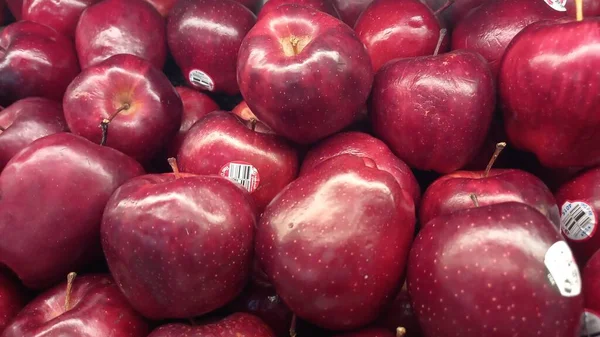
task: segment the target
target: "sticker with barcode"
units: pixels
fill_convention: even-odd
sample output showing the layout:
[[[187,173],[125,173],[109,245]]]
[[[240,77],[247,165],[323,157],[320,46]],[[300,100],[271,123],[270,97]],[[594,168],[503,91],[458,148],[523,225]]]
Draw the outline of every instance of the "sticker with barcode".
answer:
[[[242,185],[247,190],[251,193],[257,189],[259,185],[260,181],[260,176],[257,168],[249,163],[241,161],[233,161],[235,162],[230,162],[222,167],[220,170],[220,175],[238,183]]]
[[[580,241],[588,239],[594,235],[597,228],[597,219],[593,208],[588,204],[582,201],[576,201],[572,202],[568,201],[562,205],[561,212],[561,228],[563,233],[569,238],[576,241]]]
[[[567,0],[544,0],[550,7],[557,11],[566,11],[566,7],[565,7]]]
[[[547,251],[544,259],[544,263],[548,271],[548,276],[550,283],[557,287],[562,296],[569,297],[577,296],[581,293],[582,283],[579,269],[576,263],[571,250],[566,242],[561,240],[553,244]]]
[[[208,91],[213,91],[214,89],[214,83],[210,76],[204,72],[200,70],[195,69],[190,71],[189,76],[189,81],[194,85]]]
[[[583,314],[581,329],[580,333],[580,337],[600,337],[600,317],[595,313],[588,309],[586,309]]]

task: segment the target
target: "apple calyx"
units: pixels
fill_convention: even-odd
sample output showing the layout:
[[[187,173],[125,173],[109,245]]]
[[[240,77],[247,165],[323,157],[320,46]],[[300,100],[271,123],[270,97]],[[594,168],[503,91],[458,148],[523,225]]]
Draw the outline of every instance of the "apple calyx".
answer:
[[[108,126],[113,119],[121,112],[130,108],[130,104],[129,103],[125,103],[120,107],[111,115],[107,118],[103,119],[101,123],[100,122],[100,127],[102,130],[102,136],[101,140],[100,145],[104,146],[106,144],[108,133]]]
[[[406,330],[404,327],[398,327],[396,330],[396,337],[403,337],[405,336],[407,331]]]
[[[578,21],[582,21],[583,19],[583,0],[575,0],[576,10],[576,20]]]
[[[479,207],[480,206],[478,200],[477,196],[473,193],[469,195],[471,196],[470,197],[472,201],[475,206],[475,207]]]
[[[168,162],[174,174],[176,179],[179,179],[181,176],[179,168],[177,162],[176,158],[170,157],[172,158],[168,158]]]
[[[303,50],[310,40],[310,37],[298,37],[293,35],[286,38],[281,38],[280,42],[283,48],[284,54],[287,56],[295,56],[299,54]]]
[[[433,14],[436,16],[437,16],[443,12],[453,4],[455,0],[447,0],[444,4],[444,5],[437,9]]]
[[[75,272],[70,272],[67,276],[67,284],[65,296],[65,301],[64,308],[65,312],[69,311],[71,308],[71,299],[72,287],[75,279],[77,275]]]
[[[296,314],[293,314],[289,331],[290,337],[297,337],[296,326],[296,322],[297,318]]]
[[[500,142],[496,144],[496,148],[495,151],[487,165],[483,175],[484,178],[489,176],[489,173],[500,154],[506,146],[508,144],[505,142]]]
[[[441,30],[440,28],[440,32],[436,47],[434,51],[433,56],[437,56],[438,54],[444,39],[447,32],[447,30],[446,28],[442,28]]]

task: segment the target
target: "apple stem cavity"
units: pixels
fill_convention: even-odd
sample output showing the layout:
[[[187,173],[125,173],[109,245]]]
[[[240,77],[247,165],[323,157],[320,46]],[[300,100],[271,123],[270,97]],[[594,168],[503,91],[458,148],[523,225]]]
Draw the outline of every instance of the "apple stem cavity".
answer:
[[[120,106],[114,113],[107,118],[103,119],[101,123],[100,122],[100,127],[102,130],[102,136],[101,140],[100,145],[104,146],[106,144],[108,133],[108,126],[117,115],[121,112],[130,108],[130,103],[126,103]]]
[[[168,162],[174,174],[176,179],[179,179],[181,176],[179,168],[177,162],[176,158],[170,157],[172,158],[168,158]]]
[[[406,329],[403,327],[398,327],[396,330],[396,337],[404,337],[406,334]]]
[[[442,28],[441,30],[440,28],[440,33],[439,37],[433,56],[439,55],[438,54],[444,39],[447,32],[447,30],[446,28]]]
[[[297,336],[296,329],[296,321],[297,319],[296,314],[293,314],[289,331],[290,337],[295,337]]]
[[[251,126],[251,130],[254,131],[255,131],[258,120],[255,118],[251,118],[250,120]]]
[[[583,0],[575,0],[576,10],[576,20],[578,21],[582,21],[583,19]]]
[[[71,299],[72,287],[75,279],[77,275],[75,272],[72,272],[68,274],[67,279],[67,284],[65,297],[65,301],[64,308],[65,312],[69,311],[71,308]]]
[[[452,5],[455,1],[456,0],[447,0],[442,7],[438,8],[434,13],[435,16],[437,16],[443,12]]]
[[[480,206],[478,200],[477,196],[474,194],[470,194],[470,197],[472,201],[475,206],[475,207],[479,207]]]
[[[496,148],[494,153],[492,157],[488,163],[484,172],[484,177],[488,177],[491,169],[496,161],[500,154],[506,146],[506,142],[500,142],[496,144]]]

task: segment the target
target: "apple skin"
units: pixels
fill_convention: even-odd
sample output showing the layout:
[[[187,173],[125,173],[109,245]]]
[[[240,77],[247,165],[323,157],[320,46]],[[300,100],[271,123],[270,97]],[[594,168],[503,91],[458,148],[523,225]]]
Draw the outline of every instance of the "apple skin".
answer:
[[[121,54],[130,54],[138,56],[148,61],[161,70],[166,61],[167,51],[166,30],[164,19],[156,9],[148,2],[144,0],[102,0],[86,9],[81,15],[76,27],[75,36],[75,42],[78,58],[83,69],[99,63],[114,55]]]
[[[437,19],[431,10],[425,4],[418,0],[375,0],[366,8],[357,21],[354,28],[358,37],[365,45],[372,61],[373,68],[376,72],[389,61],[395,59],[429,55],[433,54],[438,43],[441,28]]]
[[[420,187],[414,175],[408,166],[394,155],[385,143],[370,135],[362,132],[350,131],[340,133],[330,137],[322,141],[309,150],[303,160],[299,175],[303,175],[314,170],[321,163],[331,158],[344,154],[351,154],[357,156],[369,158],[376,162],[378,168],[391,174],[396,180],[402,189],[406,190],[412,197],[415,205],[419,205],[421,194]]]
[[[583,309],[583,296],[575,292],[573,297],[564,297],[548,278],[550,274],[544,262],[549,249],[554,243],[564,244],[563,256],[572,256],[560,233],[548,219],[535,209],[522,203],[509,202],[464,210],[436,218],[420,231],[411,249],[408,267],[408,288],[413,307],[426,337],[451,336],[471,337],[490,336],[504,337],[521,336],[577,336]],[[565,277],[567,272],[573,272],[572,282],[580,281],[578,268],[572,260],[570,268],[564,270],[565,274],[555,274],[554,279]]]
[[[60,101],[68,85],[80,71],[73,43],[67,38],[49,27],[29,21],[19,21],[3,28],[0,32],[0,105],[6,106],[22,98],[38,96]]]
[[[170,11],[174,6],[177,1],[175,0],[145,0],[147,1],[154,6],[157,11],[165,18],[167,18],[170,12]]]
[[[346,127],[351,124],[366,101],[370,92],[373,76],[369,58],[365,48],[349,26],[329,15],[309,7],[294,5],[282,5],[259,21],[246,36],[241,46],[238,58],[238,81],[242,95],[250,108],[259,119],[279,134],[297,143],[304,144],[313,143]],[[297,42],[296,52],[292,45]]]
[[[36,140],[11,159],[0,175],[0,238],[0,262],[15,272],[27,287],[34,289],[42,289],[54,284],[68,273],[101,256],[99,233],[100,224],[105,205],[113,191],[124,182],[143,173],[142,167],[131,158],[113,149],[100,146],[71,133],[57,133]]]
[[[0,269],[0,337],[4,330],[25,305],[27,300],[24,290],[20,283],[16,280],[7,271]]]
[[[217,176],[198,176],[184,173],[178,178],[174,173],[144,175],[132,179],[117,189],[108,202],[101,226],[102,244],[110,270],[121,290],[135,309],[148,318],[155,320],[173,318],[186,318],[199,316],[221,307],[241,293],[249,277],[253,254],[253,244],[256,215],[244,189],[224,178]]]
[[[368,328],[358,331],[335,335],[335,337],[395,337],[396,335],[385,329],[381,328]]]
[[[598,232],[598,227],[600,223],[600,166],[583,172],[561,186],[557,191],[555,195],[558,206],[561,212],[561,229],[564,237],[569,244],[581,266],[584,266],[591,256],[600,249],[600,236]],[[576,202],[582,202],[586,204],[586,210],[594,215],[593,220],[590,219],[591,228],[591,232],[581,238],[569,233],[567,227],[570,223],[568,221],[571,217],[566,209],[568,205]]]
[[[286,4],[294,4],[311,7],[318,10],[326,13],[336,18],[340,18],[338,11],[335,6],[331,0],[268,0],[265,4],[260,11],[258,15],[259,20],[268,14],[275,10],[280,6]]]
[[[179,166],[182,172],[204,175],[218,175],[224,166],[235,161],[243,161],[257,168],[260,181],[254,190],[249,190],[260,213],[268,203],[287,185],[297,177],[300,164],[297,151],[284,139],[278,136],[253,131],[250,124],[231,113],[223,111],[217,111],[208,114],[192,126],[182,143],[177,156]]]
[[[600,104],[600,97],[597,93],[600,82],[600,55],[593,50],[600,41],[600,18],[592,18],[578,22],[567,19],[537,22],[523,29],[511,42],[505,53],[499,75],[499,90],[503,105],[505,125],[511,144],[520,149],[534,153],[542,165],[550,168],[589,167],[600,164],[600,133],[595,132],[600,126],[600,116],[597,112],[597,108]],[[577,57],[571,57],[574,50],[578,50]]]
[[[67,126],[64,119],[62,107],[60,103],[49,99],[38,97],[30,97],[17,101],[5,109],[0,111],[0,126],[6,130],[0,132],[0,173],[9,160],[21,150],[35,140],[51,134],[67,131]]]
[[[543,1],[529,0],[498,0],[488,2],[475,9],[455,26],[452,32],[452,49],[465,49],[479,53],[488,61],[493,74],[497,76],[500,66],[500,62],[506,48],[517,33],[530,24],[542,20],[563,18],[564,13],[553,9]]]
[[[236,337],[240,336],[249,337],[276,337],[270,329],[261,319],[253,315],[245,313],[235,313],[216,322],[195,326],[191,326],[187,324],[177,323],[173,323],[162,326],[152,332],[148,337],[194,337],[198,336],[231,337]]]
[[[58,32],[70,38],[75,38],[75,29],[79,19],[84,10],[91,5],[98,2],[100,0],[55,1],[49,0],[23,0],[22,13],[23,20],[27,20],[39,23],[53,28]]]
[[[393,152],[410,166],[420,170],[447,173],[460,169],[470,162],[477,153],[484,142],[491,123],[495,104],[495,97],[493,78],[486,61],[478,54],[467,51],[458,50],[440,55],[396,60],[383,67],[376,76],[372,94],[370,115],[375,135],[388,144]]]
[[[232,0],[181,0],[176,3],[169,16],[167,30],[169,48],[177,64],[180,68],[189,86],[198,90],[234,95],[239,93],[239,89],[236,76],[236,70],[237,54],[244,37],[256,22],[256,16],[247,8]],[[192,75],[197,73],[202,74],[206,79],[206,83],[200,83],[196,80],[192,81]]]
[[[71,292],[71,309],[65,312],[66,282],[61,283],[41,294],[26,306],[6,329],[1,337],[96,337],[100,336],[123,337],[146,337],[149,332],[148,325],[141,316],[131,308],[109,275],[97,274],[77,276],[74,281]]]
[[[122,54],[113,56],[102,62],[86,69],[74,79],[67,89],[63,101],[64,115],[71,131],[96,143],[101,143],[102,129],[98,126],[102,120],[112,115],[123,105],[129,104],[129,108],[122,111],[110,122],[106,144],[142,162],[146,162],[159,151],[175,136],[182,120],[183,104],[177,92],[163,73],[145,60],[133,55]]]
[[[585,308],[593,311],[597,314],[600,313],[600,253],[596,252],[592,256],[587,262],[583,271],[583,292],[585,300]]]
[[[415,208],[411,196],[402,190],[392,175],[376,168],[372,159],[343,154],[323,162],[311,172],[300,177],[290,184],[269,204],[261,218],[257,231],[255,247],[260,263],[282,299],[298,317],[323,328],[333,330],[350,330],[362,327],[375,320],[384,306],[391,301],[403,283],[405,263],[415,229]],[[312,300],[306,301],[308,295]]]
[[[361,14],[373,0],[331,0],[334,4],[338,11],[342,20],[348,25],[353,28],[357,20]]]
[[[600,16],[600,0],[584,0],[583,3],[583,13],[584,17],[591,17]],[[572,17],[576,17],[576,8],[575,1],[567,1],[565,5],[567,10],[567,14]]]
[[[439,216],[449,214],[461,210],[475,207],[471,194],[475,194],[480,206],[484,206],[508,202],[518,202],[526,204],[534,208],[544,215],[558,228],[560,227],[560,213],[554,197],[551,191],[539,178],[525,171],[514,169],[492,169],[486,178],[484,171],[457,171],[442,177],[433,182],[425,191],[419,212],[419,219],[422,226],[426,226],[428,222]]]

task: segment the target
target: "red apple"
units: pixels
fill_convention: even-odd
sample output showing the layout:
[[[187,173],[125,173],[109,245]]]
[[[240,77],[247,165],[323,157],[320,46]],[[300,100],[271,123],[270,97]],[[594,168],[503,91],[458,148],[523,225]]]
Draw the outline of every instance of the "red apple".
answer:
[[[236,66],[237,54],[244,37],[256,22],[256,16],[247,8],[232,0],[180,0],[175,6],[170,13],[168,21],[168,42],[170,50],[177,64],[181,69],[188,84],[195,89],[234,95],[240,92],[236,78]]]
[[[239,295],[248,280],[253,253],[254,228],[256,224],[255,211],[242,188],[224,178],[217,176],[201,176],[176,172],[172,173],[146,175],[129,180],[114,193],[107,204],[101,227],[102,243],[109,267],[121,290],[136,310],[149,319],[185,318],[203,315],[224,305]]]
[[[534,153],[543,166],[554,168],[564,168],[572,166],[589,167],[600,164],[600,133],[596,132],[600,125],[600,116],[597,109],[600,104],[600,97],[597,93],[600,85],[600,54],[594,50],[600,42],[600,19],[593,18],[579,21],[569,19],[542,21],[531,25],[522,30],[512,41],[505,53],[499,73],[499,89],[504,109],[504,116],[507,133],[511,144],[518,148]]]
[[[66,120],[71,131],[96,143],[103,143],[135,158],[142,162],[146,162],[159,151],[174,137],[181,123],[183,106],[180,97],[166,76],[158,69],[142,58],[132,55],[121,54],[113,56],[102,62],[83,71],[69,86],[63,100],[63,107]]]
[[[25,295],[24,290],[20,283],[11,276],[7,271],[0,269],[0,336],[4,336],[1,334],[4,330],[13,319],[21,310],[25,305],[27,299]]]
[[[112,192],[124,182],[142,173],[142,167],[132,159],[113,149],[95,144],[81,137],[68,133],[58,133],[37,139],[11,159],[0,175],[0,244],[0,263],[13,270],[29,288],[44,288],[54,284],[70,271],[76,270],[100,255],[99,229],[103,210]]]
[[[224,337],[276,337],[266,324],[259,318],[250,314],[244,313],[235,313],[218,321],[201,325],[192,326],[180,323],[173,323],[162,326],[152,332],[148,337],[195,337],[199,336]]]
[[[600,224],[600,166],[586,171],[578,175],[573,179],[562,185],[558,190],[555,196],[561,211],[561,230],[567,241],[570,245],[579,263],[583,266],[593,254],[600,249],[600,235],[597,230]]]
[[[73,43],[67,38],[49,27],[29,21],[20,21],[4,27],[0,32],[0,105],[6,106],[20,99],[33,96],[38,96],[60,101],[68,85],[80,71]]]
[[[359,331],[351,332],[340,334],[335,335],[334,337],[395,337],[396,335],[385,329],[381,328],[367,328]],[[399,337],[402,337],[403,335],[398,334]]]
[[[23,20],[27,20],[46,25],[53,28],[60,33],[71,38],[75,38],[75,32],[76,26],[81,15],[84,10],[91,5],[99,1],[99,0],[58,1],[49,0],[23,0],[22,13]]]
[[[357,20],[361,14],[373,0],[331,0],[337,8],[341,18],[346,24],[353,28]]]
[[[1,336],[6,337],[38,337],[63,336],[92,337],[146,337],[149,332],[148,325],[139,314],[134,311],[120,292],[115,283],[108,275],[95,274],[78,277],[74,279],[71,273],[69,282],[60,284],[44,292],[27,305],[7,328]]]
[[[116,54],[131,54],[145,59],[160,70],[166,62],[167,52],[166,30],[164,20],[158,11],[148,2],[144,0],[102,0],[86,9],[81,16],[76,27],[75,36],[75,42],[78,56],[82,68],[86,68],[97,64]]]
[[[437,217],[421,230],[411,249],[408,267],[408,288],[414,309],[426,337],[454,336],[469,337],[493,336],[500,337],[527,336],[577,336],[583,309],[580,273],[569,247],[553,224],[543,215],[535,209],[522,203],[509,202],[463,210],[444,216]]]
[[[232,113],[236,115],[242,119],[248,122],[254,123],[254,130],[258,132],[274,134],[275,132],[259,120],[250,109],[245,101],[242,101],[232,109]]]
[[[265,4],[260,11],[258,15],[258,19],[262,18],[276,9],[280,6],[286,4],[294,4],[311,7],[313,8],[331,15],[339,19],[339,14],[336,8],[331,0],[268,0]]]
[[[582,0],[583,6],[583,14],[589,17],[593,17],[600,16],[600,0]],[[572,17],[576,17],[576,1],[571,0],[565,2],[564,6],[567,10],[567,14]]]
[[[432,11],[425,4],[418,0],[375,0],[367,7],[357,21],[355,27],[356,34],[365,45],[370,56],[374,70],[377,72],[384,64],[393,59],[429,55],[433,54],[436,48],[440,34],[440,25]]]
[[[421,191],[417,181],[414,175],[408,166],[394,155],[384,142],[366,133],[351,131],[337,134],[326,139],[313,147],[306,155],[302,163],[300,174],[303,175],[314,170],[321,163],[331,158],[344,154],[351,154],[357,156],[369,158],[375,162],[378,168],[391,174],[402,188],[413,198],[415,205],[419,204]]]
[[[49,99],[37,97],[31,97],[17,101],[5,109],[0,111],[0,172],[9,160],[22,149],[35,140],[51,134],[67,131],[67,126],[64,118],[61,104],[55,101]]]
[[[415,223],[414,204],[411,196],[402,189],[390,174],[377,168],[372,159],[343,154],[323,162],[311,172],[307,173],[288,185],[268,206],[262,216],[258,227],[255,248],[260,262],[282,299],[297,316],[323,328],[335,330],[349,330],[361,327],[375,320],[382,309],[393,297],[403,283],[405,262],[413,236]]]
[[[588,261],[583,270],[583,291],[585,302],[585,322],[582,331],[581,337],[596,336],[596,334],[600,333],[600,253],[595,253]]]
[[[373,75],[368,56],[364,46],[347,25],[331,16],[312,8],[296,5],[283,5],[261,19],[247,35],[240,49],[238,60],[238,81],[241,92],[247,104],[257,117],[277,133],[297,143],[310,144],[336,132],[351,124],[366,101],[370,91]]]
[[[530,24],[544,19],[558,19],[566,14],[553,9],[541,0],[497,0],[488,2],[475,9],[455,26],[452,32],[452,49],[466,49],[479,53],[488,61],[493,74],[497,75],[502,57],[507,46],[517,33]]]
[[[478,54],[468,51],[457,50],[446,54],[396,60],[385,65],[376,76],[371,99],[372,103],[370,114],[375,134],[389,145],[395,154],[413,168],[441,173],[449,173],[464,167],[477,153],[483,144],[491,123],[495,102],[494,83],[487,62]]]
[[[154,6],[157,11],[165,18],[167,18],[171,10],[174,6],[177,1],[175,0],[145,0],[147,1]]]
[[[18,21],[22,19],[22,12],[23,0],[6,0],[7,6],[12,14],[15,18]]]
[[[299,165],[297,152],[287,141],[275,135],[262,133],[253,131],[252,122],[245,122],[232,113],[221,111],[210,113],[196,123],[188,132],[181,145],[177,158],[182,172],[204,175],[220,175],[237,182],[244,186],[251,194],[259,211],[263,210],[266,206],[284,187],[295,179],[298,173]]]

